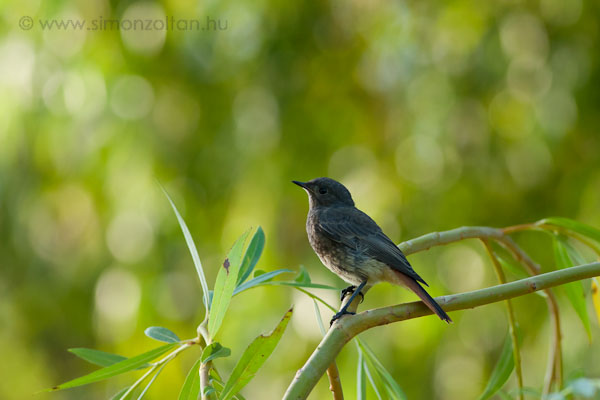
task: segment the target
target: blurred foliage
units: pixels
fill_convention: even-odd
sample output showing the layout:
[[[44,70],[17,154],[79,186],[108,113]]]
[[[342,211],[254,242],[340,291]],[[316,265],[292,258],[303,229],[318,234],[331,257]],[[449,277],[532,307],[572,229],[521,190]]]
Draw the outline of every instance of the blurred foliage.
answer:
[[[64,349],[83,346],[129,356],[147,351],[153,343],[142,334],[147,326],[167,326],[181,337],[192,336],[204,313],[199,285],[185,242],[156,181],[165,185],[186,220],[197,245],[209,282],[213,282],[232,242],[250,226],[263,225],[267,239],[258,270],[307,267],[314,282],[342,287],[342,283],[324,268],[309,247],[304,230],[306,196],[288,181],[328,175],[348,185],[358,206],[373,216],[396,242],[429,232],[464,225],[504,226],[561,214],[600,227],[600,124],[599,3],[592,0],[516,2],[340,2],[193,2],[41,1],[3,2],[0,31],[0,340],[0,399],[23,399],[35,391],[92,371]],[[362,336],[410,398],[473,398],[480,394],[503,346],[506,328],[501,304],[454,314],[451,328],[429,317],[368,332]],[[244,392],[247,398],[277,398],[321,338],[310,298],[284,287],[272,286],[252,290],[232,300],[230,317],[223,322],[222,340],[232,349],[232,360],[219,361],[229,372],[251,339],[271,327],[294,302],[295,315],[278,348]],[[433,296],[492,285],[493,273],[479,244],[467,242],[410,257],[417,270],[432,286]],[[542,383],[549,327],[542,298],[531,296],[515,301],[516,316],[524,334],[523,367],[526,386]],[[132,30],[42,29],[41,20],[165,18],[212,22],[225,29],[136,31]],[[598,321],[591,317],[591,345],[583,329],[564,329],[565,374],[600,377]],[[199,354],[182,356],[175,366],[165,369],[147,398],[172,398]],[[104,383],[36,397],[52,399],[106,399],[131,381],[125,376]],[[554,268],[550,238],[524,233],[516,238],[547,269]],[[392,304],[414,297],[397,288],[382,285],[370,291],[363,308]],[[354,398],[357,352],[348,347],[339,357],[342,382],[349,398]],[[579,318],[562,298],[564,326],[577,326]],[[329,396],[325,379],[315,390],[314,399]],[[32,30],[19,26],[23,16],[33,17]],[[335,292],[321,291],[331,304],[337,304]]]

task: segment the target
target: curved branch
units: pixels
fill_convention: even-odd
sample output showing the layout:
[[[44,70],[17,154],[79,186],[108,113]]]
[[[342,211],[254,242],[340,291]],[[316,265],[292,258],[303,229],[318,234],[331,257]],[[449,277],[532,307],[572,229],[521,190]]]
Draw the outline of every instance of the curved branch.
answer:
[[[342,318],[333,325],[306,363],[298,372],[285,394],[283,399],[305,399],[340,351],[347,342],[360,333],[370,328],[404,320],[421,317],[433,313],[421,302],[414,302],[366,311],[356,315]],[[569,268],[538,275],[517,281],[465,293],[435,298],[445,311],[454,311],[472,308],[505,300],[574,281],[600,276],[600,262],[588,264]]]
[[[501,229],[487,227],[471,226],[462,227],[442,232],[434,232],[403,242],[397,246],[407,255],[409,255],[420,251],[427,250],[433,246],[444,245],[470,238],[490,238],[501,239],[506,236]]]
[[[428,249],[435,246],[448,244],[466,239],[495,239],[512,253],[517,260],[522,264],[530,275],[538,275],[541,269],[507,234],[530,229],[535,229],[541,227],[534,223],[514,226],[502,229],[486,227],[470,226],[462,227],[447,231],[430,233],[400,244],[399,248],[407,255]],[[560,388],[562,384],[562,354],[560,320],[557,300],[552,291],[546,290],[546,300],[551,320],[552,332],[552,339],[550,345],[548,368],[546,374],[543,394],[549,393],[552,383],[556,380]]]

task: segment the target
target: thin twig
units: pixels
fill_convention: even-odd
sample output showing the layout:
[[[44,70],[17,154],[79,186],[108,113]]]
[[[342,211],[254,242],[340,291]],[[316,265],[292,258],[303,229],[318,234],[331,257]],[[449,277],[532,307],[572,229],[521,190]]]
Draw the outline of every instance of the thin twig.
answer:
[[[553,382],[557,383],[559,390],[562,386],[563,381],[562,372],[562,352],[560,318],[557,298],[551,290],[544,290],[547,296],[545,297],[549,311],[553,334],[550,345],[547,368],[544,382],[543,395],[547,396],[550,392]],[[538,275],[542,268],[534,261],[507,235],[497,240],[512,253],[516,260],[522,264],[530,275]]]
[[[366,311],[356,315],[342,318],[335,323],[324,338],[303,367],[299,370],[285,394],[283,399],[305,399],[331,363],[346,343],[360,333],[373,327],[433,314],[421,301]],[[509,299],[570,282],[586,279],[600,275],[600,262],[588,264],[559,270],[516,281],[470,292],[435,298],[445,311],[453,311],[476,307]]]
[[[509,328],[509,332],[511,336],[513,347],[513,355],[515,371],[519,390],[518,395],[518,400],[523,400],[524,396],[523,391],[523,382],[519,344],[517,336],[517,330],[513,307],[511,300],[506,300],[506,305],[508,317]],[[502,268],[487,239],[481,239],[491,259],[498,279],[501,284],[506,283],[506,279]]]
[[[330,364],[327,370],[327,375],[330,383],[329,388],[332,393],[334,400],[343,400],[343,390],[340,377],[338,368],[335,361]],[[322,335],[325,336],[326,334],[326,330],[322,320],[321,314],[317,303],[315,299],[316,296],[312,295],[306,291],[302,291],[309,295],[313,298],[313,303],[317,320],[318,325]],[[322,303],[334,310],[333,307],[329,306],[326,302],[322,300]]]
[[[200,384],[201,396],[202,400],[216,399],[216,396],[214,392],[207,394],[205,393],[210,386],[210,370],[212,366],[212,361],[201,364],[199,372],[200,376]]]
[[[329,388],[332,393],[334,400],[342,400],[344,399],[339,372],[338,368],[335,362],[332,362],[326,370],[330,385]]]

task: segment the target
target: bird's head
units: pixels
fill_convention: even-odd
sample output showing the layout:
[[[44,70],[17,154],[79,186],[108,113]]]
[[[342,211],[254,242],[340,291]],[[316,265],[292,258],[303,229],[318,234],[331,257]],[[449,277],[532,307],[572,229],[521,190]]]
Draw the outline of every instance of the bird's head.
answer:
[[[316,178],[307,182],[291,181],[306,190],[309,196],[310,207],[325,206],[354,206],[354,202],[349,191],[348,191],[344,185],[330,178],[324,177],[320,178]]]

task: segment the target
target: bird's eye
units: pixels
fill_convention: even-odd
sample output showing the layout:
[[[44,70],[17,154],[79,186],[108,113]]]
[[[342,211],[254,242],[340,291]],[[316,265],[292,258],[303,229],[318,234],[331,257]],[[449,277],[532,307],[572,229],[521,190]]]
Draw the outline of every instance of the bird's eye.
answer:
[[[325,194],[327,193],[327,189],[325,188],[320,188],[319,191],[320,194]]]

